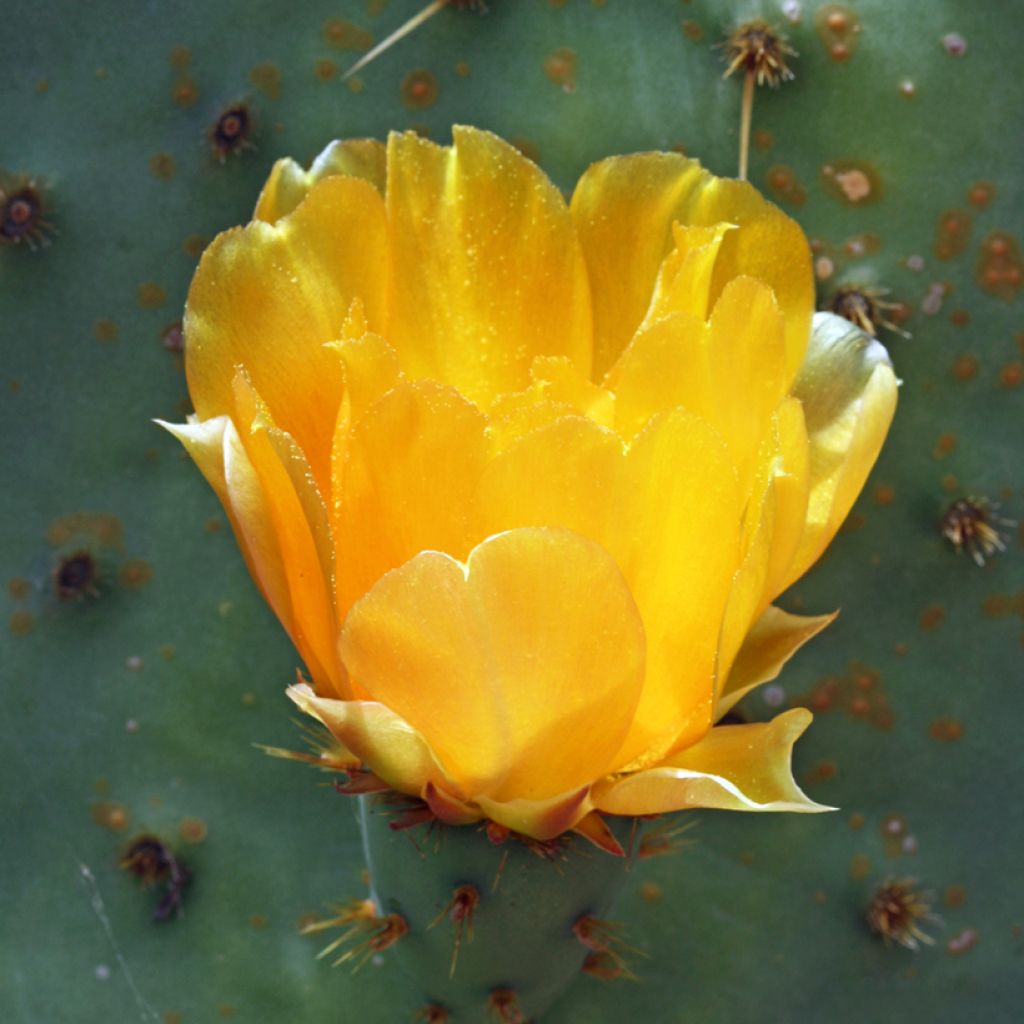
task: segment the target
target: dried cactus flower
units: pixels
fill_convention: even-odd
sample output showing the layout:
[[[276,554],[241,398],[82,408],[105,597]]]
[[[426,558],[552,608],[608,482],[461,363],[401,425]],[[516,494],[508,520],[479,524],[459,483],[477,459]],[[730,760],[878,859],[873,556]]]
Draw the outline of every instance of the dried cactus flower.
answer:
[[[334,142],[306,172],[289,159],[275,165],[249,226],[224,233],[206,251],[191,287],[185,321],[187,379],[197,415],[173,427],[225,507],[253,577],[296,645],[313,680],[288,692],[384,784],[425,801],[437,819],[454,825],[487,819],[542,842],[573,828],[592,836],[597,814],[644,815],[697,806],[756,811],[823,809],[803,794],[790,773],[791,748],[812,717],[798,707],[766,723],[715,726],[743,694],[777,675],[785,661],[832,618],[792,616],[771,602],[817,560],[843,521],[875,460],[894,413],[897,383],[884,347],[839,317],[814,313],[809,246],[798,226],[745,183],[719,179],[677,154],[649,153],[605,160],[586,170],[567,207],[558,189],[521,153],[487,132],[456,127],[453,147],[441,147],[408,132],[376,141]]]

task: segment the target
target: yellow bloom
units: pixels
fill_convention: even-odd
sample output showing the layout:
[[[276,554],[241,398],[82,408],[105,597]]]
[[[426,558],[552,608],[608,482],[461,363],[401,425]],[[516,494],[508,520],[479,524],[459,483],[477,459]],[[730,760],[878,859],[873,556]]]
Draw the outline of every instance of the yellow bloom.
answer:
[[[718,179],[680,155],[652,153],[606,160],[587,170],[568,205],[537,167],[489,133],[457,127],[452,148],[400,133],[387,142],[334,142],[306,172],[288,159],[276,164],[249,226],[224,233],[206,251],[189,294],[185,323],[188,381],[197,416],[173,430],[222,500],[253,577],[294,641],[315,684],[292,687],[289,694],[389,786],[425,799],[440,819],[457,824],[486,817],[542,840],[572,828],[599,834],[595,813],[644,814],[698,806],[751,810],[818,810],[791,778],[790,750],[811,716],[796,708],[768,723],[712,727],[741,696],[767,679],[832,617],[794,617],[770,603],[817,559],[848,512],[880,448],[895,407],[896,383],[885,349],[843,320],[813,313],[809,248],[798,227],[745,183]]]

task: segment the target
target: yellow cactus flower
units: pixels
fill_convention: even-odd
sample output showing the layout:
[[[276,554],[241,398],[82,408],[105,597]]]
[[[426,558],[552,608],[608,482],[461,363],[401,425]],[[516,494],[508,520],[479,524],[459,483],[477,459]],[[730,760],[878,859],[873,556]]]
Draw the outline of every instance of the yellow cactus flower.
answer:
[[[603,160],[584,173],[569,203],[534,164],[491,133],[456,127],[451,148],[405,133],[380,142],[335,142],[305,171],[288,159],[275,165],[249,225],[219,235],[204,255],[190,290],[185,319],[187,375],[196,416],[172,427],[222,500],[251,573],[300,652],[314,686],[296,684],[288,694],[388,786],[423,799],[438,818],[453,825],[487,818],[542,841],[570,829],[600,838],[599,814],[640,815],[700,806],[747,810],[819,811],[791,777],[790,750],[812,716],[797,708],[761,724],[715,725],[746,692],[777,675],[784,662],[832,618],[789,615],[771,602],[817,560],[850,509],[882,444],[896,405],[896,381],[884,348],[844,320],[813,312],[809,246],[797,225],[745,183],[721,179],[676,154],[650,153]]]

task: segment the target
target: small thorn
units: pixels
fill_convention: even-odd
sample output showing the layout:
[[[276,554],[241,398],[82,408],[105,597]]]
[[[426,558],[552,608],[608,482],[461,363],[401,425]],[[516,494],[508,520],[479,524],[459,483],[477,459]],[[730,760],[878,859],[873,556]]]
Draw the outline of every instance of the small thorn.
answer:
[[[454,977],[462,941],[464,934],[468,944],[473,940],[473,921],[475,912],[482,898],[477,888],[466,883],[457,887],[454,892],[452,898],[431,923],[429,928],[434,928],[444,917],[448,916],[455,926],[455,935],[449,976]]]
[[[403,811],[397,812],[389,823],[389,828],[393,831],[403,831],[430,822],[436,822],[436,817],[431,809],[426,806],[410,807]]]
[[[441,10],[448,5],[449,0],[433,0],[429,4],[416,14],[411,17],[383,40],[372,48],[344,73],[343,79],[349,79]]]
[[[920,928],[921,922],[937,922],[941,919],[931,911],[930,894],[916,890],[916,881],[910,878],[889,881],[880,886],[873,895],[866,914],[868,926],[888,944],[895,942],[913,951],[918,951],[920,942],[931,946],[935,940]]]
[[[492,991],[488,999],[488,1008],[492,1017],[505,1024],[529,1024],[522,1009],[516,994],[511,988],[499,988]]]
[[[450,1017],[448,1010],[439,1004],[433,1003],[425,1005],[418,1010],[414,1017],[415,1021],[425,1024],[448,1024]]]
[[[510,829],[494,821],[488,820],[485,825],[485,829],[488,840],[494,845],[500,845],[507,841],[511,833]]]
[[[572,929],[573,936],[590,952],[582,968],[587,973],[609,980],[622,978],[636,980],[636,976],[627,965],[625,953],[630,953],[641,956],[646,955],[643,951],[624,942],[619,934],[622,928],[620,924],[603,920],[590,915],[584,915],[575,922]]]
[[[588,953],[581,968],[583,972],[604,981],[625,980],[639,980],[635,974],[629,969],[621,958],[614,954],[606,951]]]
[[[636,854],[638,861],[655,857],[677,853],[693,841],[684,841],[680,838],[697,824],[695,820],[681,825],[673,823],[671,819],[646,832],[641,838]]]
[[[349,779],[345,782],[335,780],[333,784],[337,792],[343,795],[357,795],[381,793],[390,790],[390,786],[370,771],[364,769],[351,767],[344,770]]]
[[[344,932],[316,955],[318,960],[324,958],[359,936],[364,936],[356,945],[344,952],[332,963],[334,967],[354,959],[353,973],[359,970],[370,957],[391,947],[410,931],[406,920],[399,914],[380,915],[372,900],[359,900],[346,905],[335,907],[340,912],[333,918],[313,922],[301,928],[300,935],[314,934],[335,927],[345,928]]]

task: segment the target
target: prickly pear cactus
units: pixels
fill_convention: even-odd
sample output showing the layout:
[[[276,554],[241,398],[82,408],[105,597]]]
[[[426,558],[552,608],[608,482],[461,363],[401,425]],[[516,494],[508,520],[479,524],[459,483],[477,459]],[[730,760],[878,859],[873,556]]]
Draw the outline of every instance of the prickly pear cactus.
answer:
[[[460,969],[480,972],[499,848],[444,845],[447,889],[420,888],[389,859],[409,836],[384,833],[368,855],[350,803],[314,776],[268,758],[252,744],[296,747],[283,691],[296,657],[251,584],[214,496],[150,419],[188,412],[181,353],[181,304],[198,255],[214,233],[245,220],[276,157],[311,158],[329,140],[413,127],[445,142],[452,122],[478,124],[514,140],[567,189],[591,160],[613,153],[680,147],[720,175],[736,173],[745,65],[723,80],[734,50],[719,45],[741,24],[762,18],[789,38],[777,89],[754,87],[749,178],[803,224],[814,248],[821,301],[882,335],[904,382],[896,424],[873,478],[826,560],[782,601],[794,611],[844,610],[836,624],[739,710],[750,721],[802,704],[818,719],[797,750],[798,777],[814,798],[842,809],[832,816],[758,818],[696,813],[685,841],[648,845],[674,854],[617,863],[616,934],[636,950],[626,971],[602,971],[603,924],[565,952],[539,941],[532,955],[562,971],[591,963],[542,1020],[763,1021],[789,1021],[1017,1019],[1024,912],[1014,891],[1022,832],[1018,735],[1024,603],[1020,458],[1024,333],[1020,310],[1024,154],[1012,129],[1022,104],[1020,9],[996,2],[710,3],[663,0],[492,0],[485,13],[451,2],[348,79],[343,72],[421,7],[400,1],[160,5],[13,2],[0,37],[4,123],[0,138],[0,331],[3,347],[4,527],[0,534],[7,607],[0,1017],[28,1022],[404,1021],[444,999],[454,932],[461,927]],[[399,898],[428,926],[400,963],[401,942],[330,967],[323,921],[359,922],[370,868],[378,914]],[[521,874],[549,869],[537,899],[556,901],[578,923],[613,883],[599,875],[574,892],[571,865],[516,847],[495,894],[513,900]],[[482,896],[475,920],[467,920],[468,888]]]

